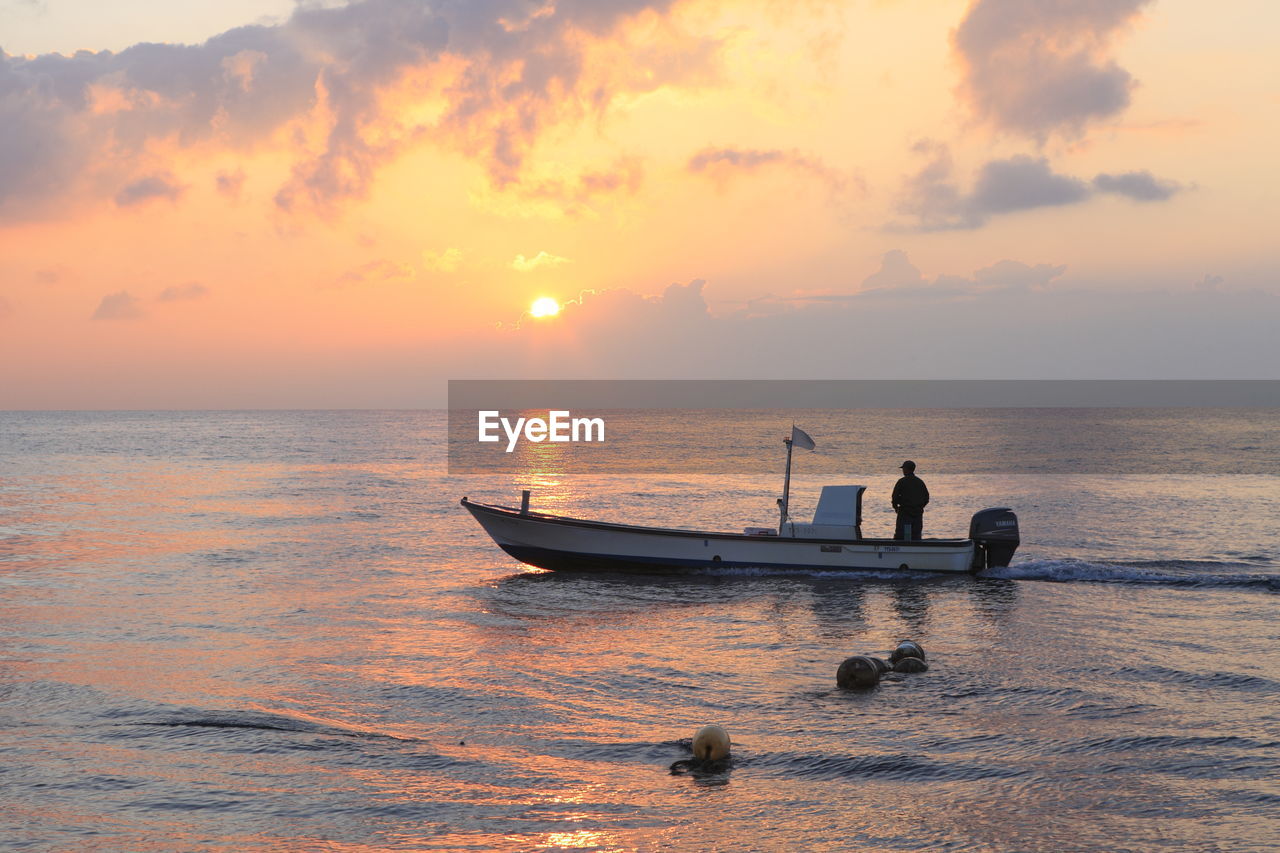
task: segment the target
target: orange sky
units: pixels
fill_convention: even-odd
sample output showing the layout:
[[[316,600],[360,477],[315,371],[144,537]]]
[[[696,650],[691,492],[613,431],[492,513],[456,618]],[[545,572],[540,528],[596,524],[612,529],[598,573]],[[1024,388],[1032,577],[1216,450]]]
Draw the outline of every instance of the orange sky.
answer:
[[[1264,318],[1280,307],[1275,244],[1280,88],[1271,37],[1280,21],[1273,3],[1143,0],[1039,6],[1006,0],[776,3],[694,0],[447,3],[368,2],[329,8],[198,3],[166,20],[125,2],[98,22],[91,3],[6,4],[0,87],[0,408],[439,406],[445,379],[475,376],[1208,376],[1273,377],[1280,356]],[[521,318],[533,298],[548,295],[571,304],[555,319]],[[907,357],[894,352],[896,328],[929,337]]]

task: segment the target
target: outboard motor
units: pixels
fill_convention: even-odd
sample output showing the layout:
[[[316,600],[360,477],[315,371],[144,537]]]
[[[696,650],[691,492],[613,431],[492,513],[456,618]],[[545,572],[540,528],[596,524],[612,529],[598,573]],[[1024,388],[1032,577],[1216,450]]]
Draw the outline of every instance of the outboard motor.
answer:
[[[972,571],[978,571],[986,568],[1008,566],[1020,542],[1018,523],[1015,513],[1008,508],[990,508],[979,511],[972,518],[968,537],[975,543]]]

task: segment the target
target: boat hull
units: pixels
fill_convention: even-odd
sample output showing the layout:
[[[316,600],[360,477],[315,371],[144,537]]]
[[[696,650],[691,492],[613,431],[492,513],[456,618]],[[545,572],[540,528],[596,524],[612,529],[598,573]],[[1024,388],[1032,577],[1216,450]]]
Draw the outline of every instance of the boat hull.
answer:
[[[462,503],[500,547],[515,559],[536,567],[557,571],[675,573],[720,568],[759,568],[770,570],[884,571],[889,570],[959,573],[972,572],[975,542],[965,539],[908,541],[865,539],[853,541],[763,536],[633,526],[568,518],[470,502],[464,498]]]

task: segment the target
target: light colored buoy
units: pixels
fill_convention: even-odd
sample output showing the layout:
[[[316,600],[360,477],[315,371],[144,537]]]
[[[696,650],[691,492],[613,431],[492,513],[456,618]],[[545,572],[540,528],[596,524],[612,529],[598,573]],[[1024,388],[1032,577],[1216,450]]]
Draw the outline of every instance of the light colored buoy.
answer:
[[[695,758],[705,761],[713,761],[725,758],[730,754],[730,739],[726,730],[718,725],[712,724],[701,727],[695,734],[692,741],[692,750]]]
[[[904,658],[917,658],[923,661],[927,660],[922,646],[914,641],[910,640],[903,640],[898,645],[890,655],[889,659],[890,663],[896,664]]]
[[[867,689],[876,686],[880,679],[881,671],[872,658],[865,656],[860,655],[847,658],[840,665],[837,672],[837,685],[844,688]]]

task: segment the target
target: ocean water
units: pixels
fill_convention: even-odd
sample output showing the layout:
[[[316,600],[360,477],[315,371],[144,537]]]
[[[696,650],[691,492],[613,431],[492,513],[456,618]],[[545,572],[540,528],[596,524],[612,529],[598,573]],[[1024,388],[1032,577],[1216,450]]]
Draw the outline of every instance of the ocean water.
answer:
[[[566,473],[545,449],[527,454],[518,472],[450,476],[444,468],[445,416],[433,412],[0,413],[0,850],[768,850],[1267,851],[1280,845],[1280,479],[1275,473],[1277,412],[1114,415],[1141,428],[1143,458],[1173,458],[1168,470],[1096,464],[1110,449],[1075,440],[1076,467],[949,465],[966,452],[935,418],[927,451],[914,453],[933,494],[926,534],[962,536],[973,510],[1005,504],[1019,512],[1024,543],[1010,568],[962,578],[728,571],[685,578],[561,575],[532,571],[505,557],[457,504],[460,497],[510,504],[528,487],[538,509],[612,520],[722,529],[773,523],[782,460],[773,441],[754,470],[584,475]],[[821,482],[867,483],[866,532],[892,529],[887,500],[900,447],[865,444],[834,480],[830,456],[798,457],[792,510],[809,513]],[[922,642],[932,664],[928,673],[892,676],[867,693],[837,689],[834,674],[844,656],[886,652],[904,637]],[[734,763],[721,772],[671,776],[667,765],[688,756],[688,737],[704,722],[723,724],[734,740]],[[864,413],[853,424],[830,419],[812,431],[824,449],[891,431],[903,415]],[[1017,428],[1052,447],[1081,435],[1079,413],[1045,411]],[[1009,421],[969,414],[960,433],[1009,436]],[[760,413],[756,427],[770,435],[789,415]]]

